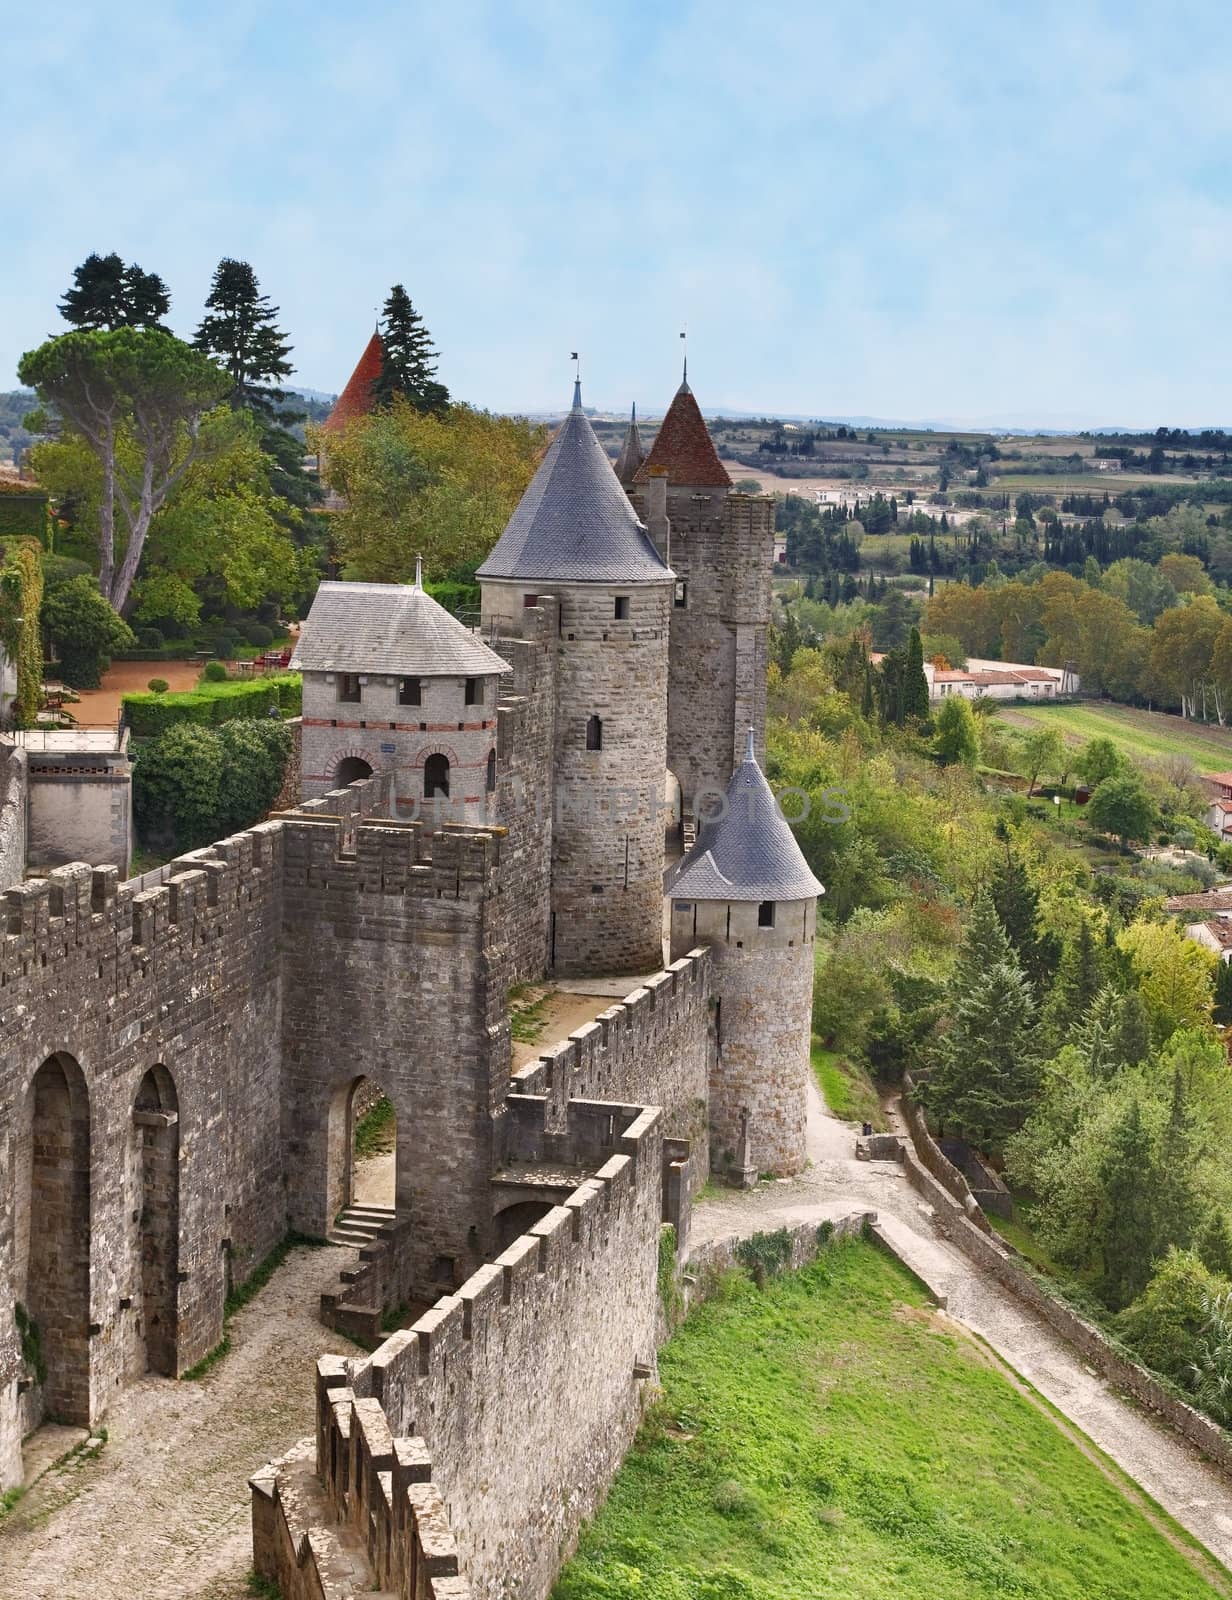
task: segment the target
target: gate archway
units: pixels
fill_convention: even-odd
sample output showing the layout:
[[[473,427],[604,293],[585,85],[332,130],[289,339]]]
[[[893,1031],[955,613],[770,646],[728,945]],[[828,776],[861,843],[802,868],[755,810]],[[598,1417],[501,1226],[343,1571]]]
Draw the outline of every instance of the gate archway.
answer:
[[[171,1377],[177,1376],[179,1229],[179,1132],[178,1099],[171,1073],[161,1064],[150,1069],[143,1078],[134,1103],[132,1120],[137,1159],[139,1194],[139,1243],[141,1290],[141,1322],[147,1369]]]

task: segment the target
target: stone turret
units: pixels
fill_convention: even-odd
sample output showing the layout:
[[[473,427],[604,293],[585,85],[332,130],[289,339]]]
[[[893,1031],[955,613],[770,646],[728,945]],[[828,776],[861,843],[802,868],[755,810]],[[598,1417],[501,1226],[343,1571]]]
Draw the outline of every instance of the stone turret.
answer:
[[[773,558],[774,499],[734,493],[686,377],[669,407],[650,451],[635,474],[631,494],[663,559],[671,564],[675,577],[671,622],[668,723],[668,765],[679,780],[687,811],[696,809],[699,793],[722,793],[733,768],[740,760],[747,726],[754,726],[759,753],[764,749],[765,699]]]
[[[421,817],[438,826],[448,821],[478,825],[494,821],[499,680],[510,666],[424,590],[419,564],[414,585],[338,582],[321,583],[302,630],[291,665],[303,672],[302,797],[307,800],[382,770],[394,772],[393,814],[409,820]]]
[[[716,1051],[710,1087],[711,1166],[715,1172],[790,1175],[803,1170],[810,1047],[816,901],[823,889],[810,870],[757,762],[753,728],[748,728],[745,757],[727,785],[723,806],[704,824],[695,845],[671,876],[671,958],[677,959],[698,944],[709,944],[715,969]]]
[[[627,490],[632,487],[636,473],[647,456],[641,440],[637,422],[636,403],[632,408],[630,421],[615,468],[617,478]]]
[[[369,414],[374,408],[374,387],[381,374],[383,359],[383,345],[379,332],[374,330],[348,382],[338,397],[328,417],[322,425],[322,431],[328,434],[342,429],[355,418]]]
[[[668,632],[673,576],[638,519],[582,409],[579,385],[575,385],[573,405],[495,548],[479,569],[484,627],[498,634],[521,634],[526,611],[549,594],[559,603],[554,748],[550,778],[553,807],[549,946],[552,969],[558,973],[649,972],[661,966],[663,827],[660,813],[666,770]],[[526,796],[526,803],[543,803],[545,796]]]

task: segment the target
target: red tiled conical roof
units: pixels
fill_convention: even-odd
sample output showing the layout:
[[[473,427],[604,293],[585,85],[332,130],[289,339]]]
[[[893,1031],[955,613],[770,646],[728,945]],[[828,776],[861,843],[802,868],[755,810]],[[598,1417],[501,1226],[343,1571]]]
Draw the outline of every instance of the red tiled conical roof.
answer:
[[[731,486],[731,479],[721,463],[695,398],[686,381],[681,384],[663,420],[648,456],[636,472],[634,483],[647,483],[653,469],[664,469],[673,484],[698,487]]]
[[[373,410],[373,387],[381,372],[383,360],[383,347],[379,332],[374,331],[352,375],[323,425],[323,431],[330,432],[339,430],[358,417],[368,415]]]

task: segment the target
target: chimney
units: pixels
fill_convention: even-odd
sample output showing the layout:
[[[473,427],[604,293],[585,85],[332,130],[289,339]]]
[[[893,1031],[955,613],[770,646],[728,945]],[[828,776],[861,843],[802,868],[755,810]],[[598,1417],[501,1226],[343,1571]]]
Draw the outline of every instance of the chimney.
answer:
[[[670,566],[670,523],[667,513],[667,499],[668,477],[667,469],[661,466],[650,466],[646,486],[647,529],[664,562]]]

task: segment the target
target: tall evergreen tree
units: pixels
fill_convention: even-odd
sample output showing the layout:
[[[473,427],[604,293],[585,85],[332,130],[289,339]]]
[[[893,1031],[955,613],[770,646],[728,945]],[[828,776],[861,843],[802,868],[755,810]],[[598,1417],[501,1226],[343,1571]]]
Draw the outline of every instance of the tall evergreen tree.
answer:
[[[1109,1306],[1116,1310],[1132,1302],[1146,1286],[1155,1255],[1156,1209],[1153,1180],[1155,1169],[1151,1139],[1135,1095],[1112,1129],[1097,1175],[1103,1202],[1098,1226],[1103,1264],[1102,1294]]]
[[[936,1047],[933,1069],[924,1090],[928,1106],[941,1121],[960,1125],[970,1137],[986,1139],[998,1146],[1023,1125],[1037,1100],[1041,1066],[1034,1045],[1035,1004],[1031,985],[1014,958],[989,961],[949,999],[950,1025]]]
[[[159,275],[144,272],[137,264],[125,265],[121,257],[113,252],[103,257],[93,252],[74,272],[72,285],[57,308],[63,319],[79,329],[111,331],[121,327],[160,327],[170,308],[170,294]]]
[[[1046,1034],[1053,1051],[1063,1045],[1075,1030],[1081,1027],[1105,981],[1104,963],[1089,923],[1084,919],[1077,938],[1065,949],[1049,996],[1043,1021]]]
[[[278,310],[261,291],[255,273],[249,263],[224,257],[216,268],[206,303],[207,310],[194,339],[194,347],[215,358],[226,370],[232,382],[230,402],[233,409],[249,409],[270,420],[284,395],[277,382],[291,373],[289,341],[276,325]]]
[[[912,626],[908,639],[903,692],[905,717],[924,721],[929,716],[929,697],[928,684],[924,669],[924,662],[921,636],[918,628]]]
[[[1042,993],[1055,970],[1059,954],[1057,941],[1053,936],[1040,933],[1038,924],[1039,894],[1032,882],[1021,859],[1008,845],[994,874],[990,888],[994,908],[1024,970],[1038,993]]]
[[[373,388],[377,405],[386,406],[399,394],[421,412],[442,413],[449,404],[448,390],[436,380],[436,352],[422,316],[416,311],[404,287],[399,284],[393,287],[384,305],[379,329],[383,348],[382,371]]]

